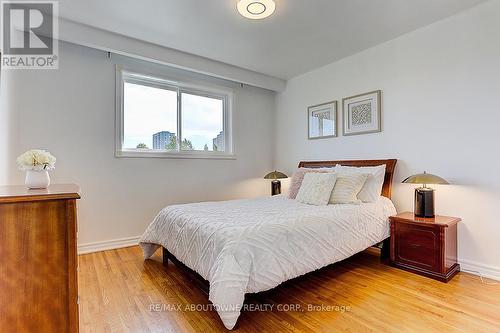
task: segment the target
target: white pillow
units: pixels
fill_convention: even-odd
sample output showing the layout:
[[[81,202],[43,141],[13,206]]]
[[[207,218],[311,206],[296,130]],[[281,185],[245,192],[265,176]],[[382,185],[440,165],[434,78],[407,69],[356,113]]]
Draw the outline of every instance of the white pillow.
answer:
[[[335,172],[342,173],[361,173],[368,174],[368,178],[365,183],[363,187],[357,196],[361,201],[366,202],[374,202],[381,196],[385,176],[386,164],[378,166],[372,167],[355,167],[336,165]]]
[[[339,204],[360,203],[360,201],[357,197],[358,194],[367,180],[368,174],[356,173],[338,173],[337,176],[337,180],[334,187],[329,200],[329,203],[334,204]]]
[[[331,194],[336,182],[337,176],[335,173],[305,173],[301,186],[297,195],[296,200],[303,203],[320,206],[328,204]]]
[[[299,168],[292,176],[289,187],[288,196],[291,199],[296,199],[297,194],[300,189],[301,184],[305,174],[308,173],[319,173],[334,172],[334,168]]]

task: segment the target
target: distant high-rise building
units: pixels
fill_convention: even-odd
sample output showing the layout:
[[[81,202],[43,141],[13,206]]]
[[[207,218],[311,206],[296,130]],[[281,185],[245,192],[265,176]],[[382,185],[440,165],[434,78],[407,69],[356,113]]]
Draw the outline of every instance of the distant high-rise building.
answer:
[[[158,149],[162,150],[166,149],[166,145],[168,145],[171,141],[175,134],[168,131],[162,131],[157,133],[153,134],[153,149]]]
[[[213,151],[225,151],[225,146],[224,133],[222,130],[217,136],[217,137],[213,139]]]

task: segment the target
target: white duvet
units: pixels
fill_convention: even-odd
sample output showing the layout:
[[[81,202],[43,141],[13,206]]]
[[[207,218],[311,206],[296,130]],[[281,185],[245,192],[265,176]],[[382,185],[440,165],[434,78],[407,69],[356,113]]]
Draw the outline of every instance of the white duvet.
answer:
[[[199,203],[168,206],[160,212],[144,233],[140,241],[145,258],[149,258],[161,245],[187,266],[194,270],[210,282],[209,297],[226,327],[232,330],[239,316],[245,293],[255,293],[271,289],[288,280],[349,257],[389,237],[388,217],[397,211],[389,199],[381,196],[377,202],[354,205],[313,206],[300,203],[282,196],[255,199]]]

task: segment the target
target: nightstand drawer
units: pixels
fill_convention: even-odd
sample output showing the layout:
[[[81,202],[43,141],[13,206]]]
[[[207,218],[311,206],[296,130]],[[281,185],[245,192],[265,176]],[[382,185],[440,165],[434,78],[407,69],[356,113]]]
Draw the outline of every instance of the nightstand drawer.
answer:
[[[457,262],[457,224],[461,220],[458,218],[443,216],[437,216],[434,218],[420,218],[409,212],[404,212],[389,218],[391,224],[390,255],[390,264],[396,267],[445,282],[449,281],[456,273],[460,271],[460,266]]]
[[[399,262],[418,267],[431,270],[440,270],[439,241],[439,232],[437,232],[432,228],[421,228],[405,224],[397,224],[395,230],[396,237],[395,252],[395,259]]]

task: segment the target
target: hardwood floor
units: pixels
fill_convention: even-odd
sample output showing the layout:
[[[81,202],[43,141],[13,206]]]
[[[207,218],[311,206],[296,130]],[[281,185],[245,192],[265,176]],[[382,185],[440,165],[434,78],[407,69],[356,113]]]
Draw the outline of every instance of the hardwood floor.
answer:
[[[376,250],[370,249],[344,261],[286,283],[270,291],[248,297],[247,303],[255,307],[273,307],[273,311],[244,311],[240,317],[234,332],[450,332],[500,332],[500,284],[491,285],[482,283],[479,277],[465,273],[459,273],[453,280],[446,284],[381,264]],[[79,256],[80,332],[227,332],[215,311],[185,311],[186,305],[194,304],[209,305],[208,298],[187,273],[170,263],[167,269],[161,264],[161,250],[150,260],[144,261],[139,247],[126,248]],[[289,311],[279,311],[288,306],[300,307]],[[310,305],[331,307],[330,309],[310,308]]]

